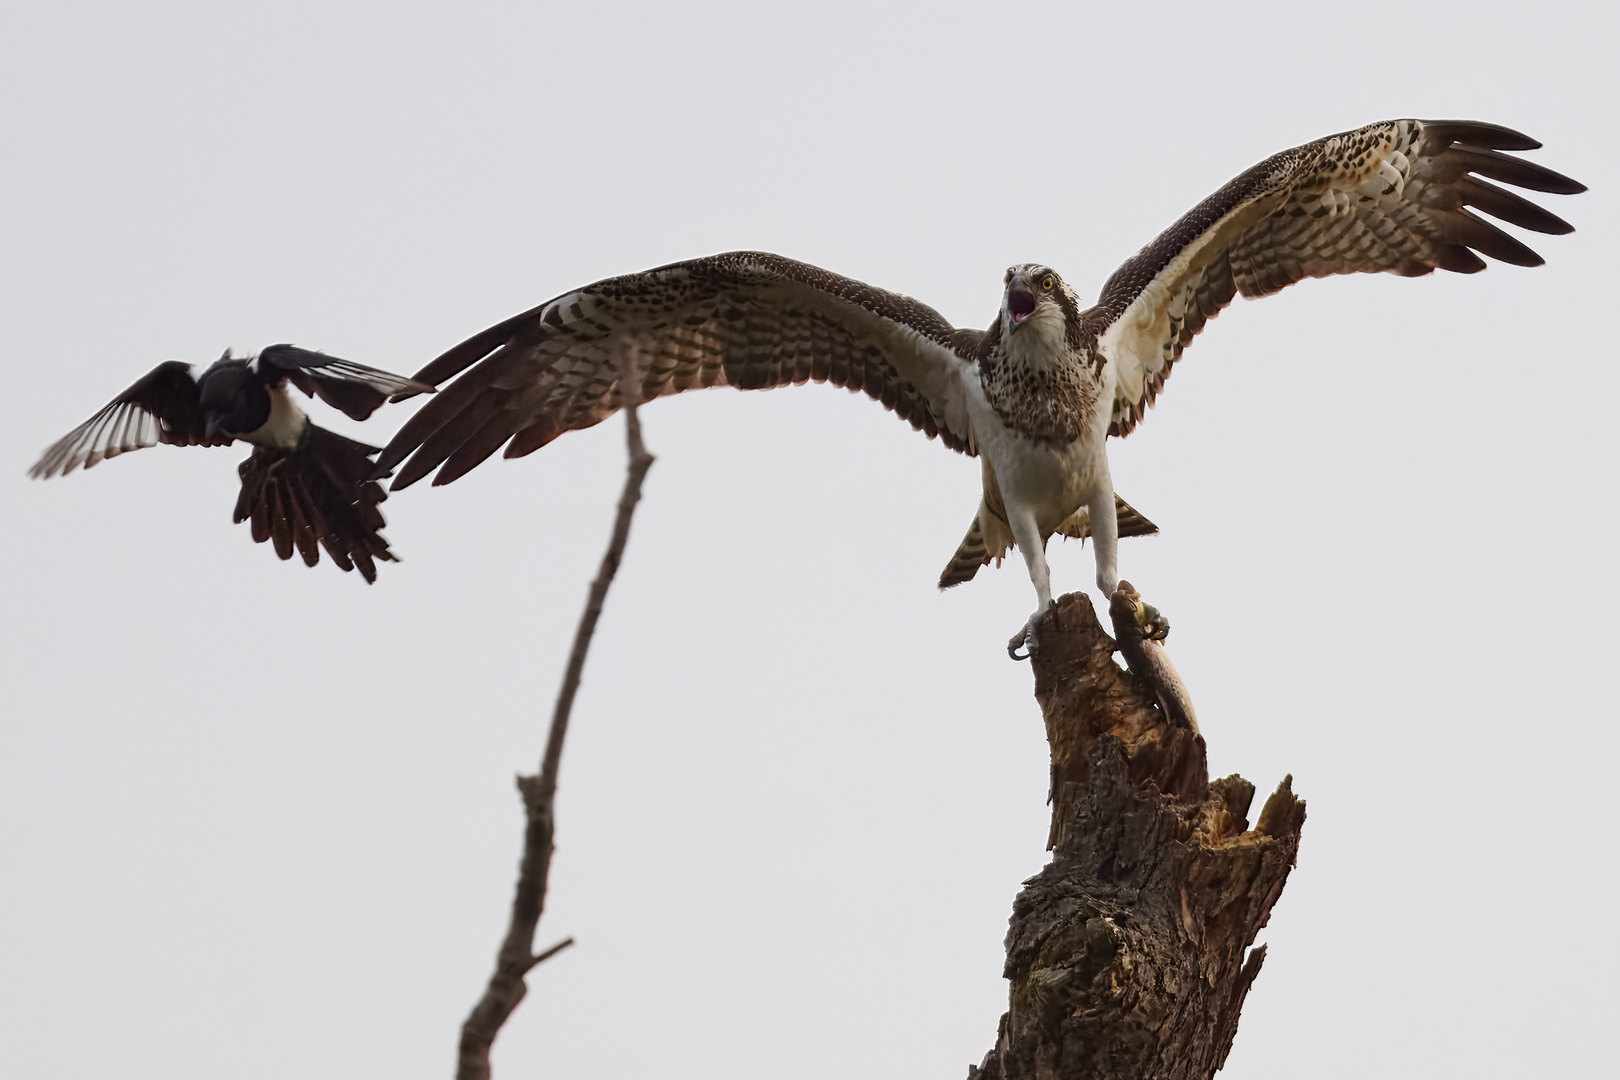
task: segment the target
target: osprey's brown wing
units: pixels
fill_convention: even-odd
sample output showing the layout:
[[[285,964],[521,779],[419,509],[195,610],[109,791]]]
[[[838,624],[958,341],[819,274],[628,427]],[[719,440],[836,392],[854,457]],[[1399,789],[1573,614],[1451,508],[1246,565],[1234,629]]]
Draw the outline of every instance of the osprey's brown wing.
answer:
[[[437,468],[436,485],[451,482],[505,444],[508,458],[530,453],[567,431],[595,425],[619,409],[618,381],[622,350],[630,349],[636,360],[642,400],[710,386],[758,389],[817,381],[863,391],[927,434],[960,451],[975,452],[967,417],[963,376],[971,370],[971,346],[937,312],[918,301],[776,255],[737,251],[605,280],[570,292],[482,332],[436,359],[414,376],[420,383],[439,384],[460,375],[408,421],[381,454],[379,474],[405,463],[392,487],[401,489]]]
[[[1516,226],[1547,234],[1569,233],[1573,227],[1543,208],[1488,181],[1492,180],[1536,191],[1570,195],[1586,190],[1582,184],[1504,151],[1534,150],[1541,144],[1509,128],[1469,121],[1424,121],[1407,119],[1375,124],[1280,153],[1233,179],[1120,267],[1105,285],[1098,304],[1083,316],[1118,372],[1110,432],[1128,435],[1152,404],[1186,345],[1235,295],[1266,296],[1304,278],[1363,272],[1421,276],[1438,269],[1470,274],[1486,268],[1480,255],[1523,266],[1541,265],[1542,257],[1470,211],[1470,207]]]
[[[88,468],[118,454],[158,444],[228,446],[233,440],[223,434],[207,437],[199,399],[199,388],[188,364],[170,360],[156,367],[86,421],[47,449],[28,474],[37,479],[66,474],[81,466]]]

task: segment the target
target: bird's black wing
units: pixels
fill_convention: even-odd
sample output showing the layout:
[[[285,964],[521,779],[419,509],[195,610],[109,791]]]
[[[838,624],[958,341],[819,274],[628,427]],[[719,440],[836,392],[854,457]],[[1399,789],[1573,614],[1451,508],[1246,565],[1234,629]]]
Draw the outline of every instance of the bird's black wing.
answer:
[[[260,374],[279,372],[306,394],[318,397],[355,420],[365,420],[391,396],[432,392],[434,387],[423,382],[288,344],[268,346],[257,355]]]
[[[334,563],[346,572],[358,566],[368,584],[376,579],[376,561],[397,561],[379,531],[385,523],[378,506],[387,496],[381,485],[370,479],[378,450],[311,424],[297,448],[290,451],[259,447],[238,467],[242,485],[233,520],[250,520],[254,542],[272,540],[278,557],[289,560],[295,548],[309,567],[319,562],[319,547],[324,547]]]
[[[85,422],[48,448],[28,473],[34,479],[64,475],[81,466],[87,468],[122,453],[159,444],[223,446],[233,441],[223,433],[208,437],[199,400],[199,388],[188,364],[169,360],[148,373]]]

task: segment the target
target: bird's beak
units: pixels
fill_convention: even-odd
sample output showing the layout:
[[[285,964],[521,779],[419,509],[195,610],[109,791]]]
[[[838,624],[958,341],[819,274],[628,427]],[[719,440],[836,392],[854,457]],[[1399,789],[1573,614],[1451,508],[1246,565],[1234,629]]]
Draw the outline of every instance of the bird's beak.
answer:
[[[1008,285],[1007,300],[1007,307],[1011,332],[1015,332],[1034,312],[1036,305],[1034,293],[1029,287],[1022,274],[1015,274]]]

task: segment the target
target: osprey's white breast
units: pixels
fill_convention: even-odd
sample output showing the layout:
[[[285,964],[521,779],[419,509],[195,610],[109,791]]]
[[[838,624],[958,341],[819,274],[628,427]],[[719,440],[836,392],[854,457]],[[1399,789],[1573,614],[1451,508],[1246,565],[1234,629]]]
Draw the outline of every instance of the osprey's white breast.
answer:
[[[1003,372],[981,370],[981,382],[968,401],[980,452],[990,464],[1005,504],[1031,509],[1043,534],[1051,532],[1090,500],[1100,484],[1111,487],[1105,449],[1108,416],[1099,414],[1096,404],[1111,394],[1112,369],[1097,373],[1071,353],[1065,339],[1043,335],[1021,351],[1008,351]],[[1039,351],[1038,367],[1023,363]],[[1023,338],[1034,319],[1014,336]]]

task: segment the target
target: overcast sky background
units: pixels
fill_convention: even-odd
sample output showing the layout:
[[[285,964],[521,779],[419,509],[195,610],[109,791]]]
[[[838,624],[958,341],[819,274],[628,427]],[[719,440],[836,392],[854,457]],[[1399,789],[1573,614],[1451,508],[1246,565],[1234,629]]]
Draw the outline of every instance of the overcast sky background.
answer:
[[[241,450],[148,450],[48,484],[23,476],[41,450],[158,362],[289,341],[406,374],[481,327],[599,277],[736,247],[774,250],[922,298],[959,325],[988,326],[1010,262],[1050,262],[1090,298],[1119,262],[1235,173],[1283,147],[1389,116],[1484,118],[1544,140],[1536,158],[1593,186],[1581,198],[1537,197],[1580,231],[1531,241],[1549,265],[1463,277],[1334,279],[1228,309],[1190,348],[1154,414],[1111,453],[1117,489],[1164,532],[1121,544],[1121,571],[1174,621],[1171,652],[1195,696],[1215,775],[1240,771],[1266,793],[1288,772],[1310,805],[1299,866],[1262,937],[1271,946],[1224,1075],[1249,1078],[1594,1076],[1611,1072],[1620,1041],[1613,841],[1615,428],[1616,26],[1595,4],[1121,5],[419,5],[283,1],[272,5],[60,3],[9,8],[0,37],[0,135],[4,140],[0,594],[6,690],[0,754],[0,1075],[36,1078],[443,1078],[504,928],[523,823],[511,777],[536,767],[559,674],[623,477],[622,421],[387,501],[388,534],[401,558],[369,589],[357,575],[281,562],[230,521]],[[562,770],[557,858],[539,945],[573,934],[579,944],[537,971],[495,1054],[499,1077],[959,1077],[990,1048],[1006,999],[1001,942],[1014,893],[1045,863],[1047,754],[1028,669],[1003,652],[1032,605],[1021,564],[940,596],[933,585],[976,509],[979,468],[844,390],[809,387],[765,394],[694,393],[644,410],[655,465],[586,673]],[[317,405],[318,421],[381,445],[411,412],[388,410],[361,426]],[[1053,541],[1054,589],[1090,586],[1091,552]]]

